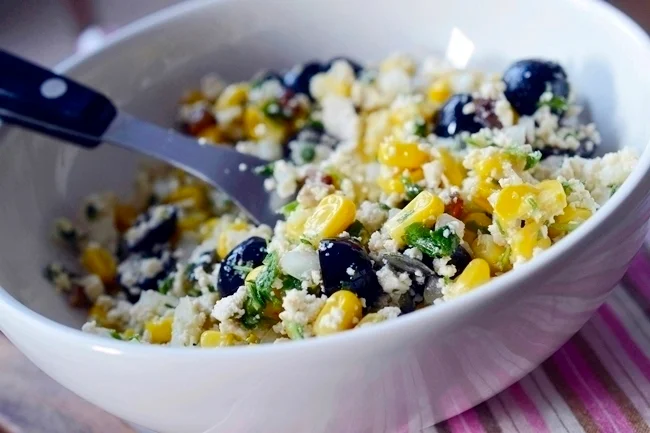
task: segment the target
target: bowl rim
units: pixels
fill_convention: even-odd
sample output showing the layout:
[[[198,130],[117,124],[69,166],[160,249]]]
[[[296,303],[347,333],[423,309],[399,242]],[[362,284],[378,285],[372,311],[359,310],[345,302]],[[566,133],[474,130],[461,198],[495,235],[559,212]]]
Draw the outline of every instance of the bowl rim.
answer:
[[[361,340],[375,339],[387,331],[399,333],[417,322],[427,321],[432,315],[443,316],[458,311],[471,309],[503,296],[506,292],[514,290],[522,283],[566,257],[598,235],[596,228],[612,218],[616,210],[625,202],[635,202],[633,195],[643,181],[650,182],[650,140],[639,156],[639,161],[627,179],[614,195],[589,219],[563,240],[530,261],[487,283],[479,290],[472,291],[452,300],[444,302],[432,308],[420,309],[393,320],[349,332],[343,332],[324,338],[310,338],[290,344],[266,344],[229,347],[225,350],[197,350],[193,347],[182,347],[136,344],[86,333],[55,321],[39,314],[21,303],[0,286],[0,301],[19,318],[32,327],[47,331],[78,345],[90,347],[92,350],[112,355],[180,357],[198,359],[219,357],[268,355],[277,354],[286,355],[289,351],[316,350],[328,351],[331,345],[356,347]],[[116,31],[108,37],[105,45],[96,51],[83,54],[77,53],[59,63],[54,69],[60,73],[74,73],[75,69],[89,60],[99,56],[106,50],[157,27],[218,3],[233,3],[237,0],[193,0],[171,6],[139,19]],[[635,22],[621,11],[603,0],[568,0],[572,3],[603,20],[609,20],[629,37],[630,41],[644,49],[650,60],[650,36]]]

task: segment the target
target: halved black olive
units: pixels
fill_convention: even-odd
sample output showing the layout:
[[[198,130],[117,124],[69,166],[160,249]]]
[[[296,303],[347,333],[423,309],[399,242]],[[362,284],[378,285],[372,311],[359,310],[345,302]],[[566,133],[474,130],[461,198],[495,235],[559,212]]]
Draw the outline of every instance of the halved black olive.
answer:
[[[245,268],[254,268],[262,265],[264,259],[267,253],[267,244],[266,240],[260,237],[252,237],[247,239],[238,245],[226,256],[221,265],[218,277],[218,290],[222,297],[229,296],[235,293],[244,282],[246,274]]]

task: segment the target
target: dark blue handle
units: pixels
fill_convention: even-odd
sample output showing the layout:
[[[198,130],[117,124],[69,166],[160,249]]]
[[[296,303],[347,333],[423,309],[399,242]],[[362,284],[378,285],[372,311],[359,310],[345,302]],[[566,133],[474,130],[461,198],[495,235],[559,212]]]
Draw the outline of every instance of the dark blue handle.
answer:
[[[96,147],[101,141],[102,136],[117,114],[115,107],[105,96],[73,81],[42,68],[0,49],[0,116],[5,122],[15,124],[90,148]]]

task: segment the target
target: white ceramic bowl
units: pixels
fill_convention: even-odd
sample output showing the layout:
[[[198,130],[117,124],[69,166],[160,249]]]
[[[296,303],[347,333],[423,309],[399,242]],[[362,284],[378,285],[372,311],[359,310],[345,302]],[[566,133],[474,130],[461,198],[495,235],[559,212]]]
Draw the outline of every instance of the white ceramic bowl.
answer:
[[[287,344],[207,350],[142,346],[85,335],[76,330],[83,318],[72,313],[40,275],[41,266],[61,253],[50,243],[49,233],[53,217],[71,213],[84,194],[103,189],[128,190],[135,161],[130,154],[105,146],[91,153],[15,130],[4,130],[0,146],[0,287],[0,329],[41,369],[74,392],[114,414],[160,432],[200,432],[214,426],[214,432],[414,432],[460,412],[498,392],[530,371],[577,331],[609,293],[642,243],[650,210],[650,154],[646,148],[635,171],[608,204],[567,239],[524,266],[455,301],[413,313],[392,322],[331,337]],[[646,107],[650,98],[650,43],[643,30],[601,1],[547,1],[491,0],[478,9],[475,0],[228,0],[185,3],[143,20],[117,33],[109,46],[92,56],[69,60],[59,69],[105,92],[128,111],[164,124],[171,124],[179,94],[206,73],[215,70],[229,79],[246,78],[261,67],[283,68],[308,59],[344,54],[364,61],[377,60],[395,50],[421,54],[446,54],[459,64],[502,68],[514,59],[535,56],[555,58],[565,65],[578,93],[584,97],[603,134],[605,151],[627,145],[643,151],[650,138]]]

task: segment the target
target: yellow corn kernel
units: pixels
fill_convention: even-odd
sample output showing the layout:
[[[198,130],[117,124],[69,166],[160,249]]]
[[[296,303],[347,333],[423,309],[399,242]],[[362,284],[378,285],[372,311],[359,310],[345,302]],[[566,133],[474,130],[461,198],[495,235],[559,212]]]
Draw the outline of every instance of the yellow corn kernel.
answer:
[[[210,348],[232,346],[237,344],[238,338],[234,334],[230,333],[224,333],[214,330],[207,330],[202,332],[199,345],[203,348]]]
[[[377,313],[369,313],[361,319],[361,320],[356,326],[356,328],[358,328],[382,322],[386,320],[386,317]]]
[[[477,258],[472,260],[461,274],[455,280],[452,284],[448,292],[448,297],[455,297],[466,293],[487,282],[491,279],[490,272],[490,265],[483,259]]]
[[[178,223],[178,228],[184,232],[195,231],[209,218],[209,214],[203,211],[192,211],[190,212],[186,212],[183,216],[179,218]]]
[[[228,85],[220,95],[215,103],[215,107],[217,110],[221,110],[243,105],[247,102],[248,97],[249,85],[246,83],[233,83],[235,84]]]
[[[206,206],[208,201],[205,189],[198,185],[184,185],[186,186],[181,186],[172,192],[165,198],[164,203],[175,204],[186,207],[193,207],[199,209],[204,209]]]
[[[173,317],[166,317],[152,320],[145,323],[145,330],[149,332],[150,338],[150,342],[154,344],[164,344],[168,343],[171,339],[172,333],[172,329]]]
[[[264,265],[253,268],[249,273],[248,273],[245,279],[245,282],[253,282],[255,281],[257,277],[265,267]]]
[[[405,190],[403,178],[405,177],[411,180],[411,182],[418,182],[424,178],[424,175],[422,169],[409,170],[408,173],[401,172],[394,176],[388,177],[381,176],[377,179],[377,183],[384,193],[389,194],[395,193],[400,194],[404,193]]]
[[[354,222],[356,214],[356,206],[353,201],[346,197],[336,194],[332,194],[323,198],[316,208],[314,213],[305,221],[304,228],[304,233],[305,237],[314,243],[318,243],[321,239],[336,236],[345,230],[348,226]]]
[[[474,212],[467,215],[464,219],[465,226],[464,239],[467,242],[471,244],[477,236],[479,232],[488,233],[488,228],[492,221],[489,216],[484,213],[480,212]]]
[[[573,205],[568,205],[563,211],[563,213],[555,217],[554,223],[549,226],[549,236],[555,238],[569,233],[575,229],[589,218],[591,217],[592,213],[589,209],[582,208],[578,208]]]
[[[557,180],[546,180],[541,182],[537,186],[538,191],[537,198],[538,207],[545,221],[549,220],[557,215],[560,215],[567,205],[567,197],[561,182]]]
[[[346,98],[349,98],[351,92],[352,82],[329,73],[319,73],[313,77],[310,86],[311,92],[315,99],[320,101],[329,96],[338,96]]]
[[[81,257],[81,262],[84,268],[90,273],[98,275],[104,284],[109,284],[113,282],[115,278],[117,270],[117,264],[113,255],[106,249],[98,245],[90,245],[83,250]]]
[[[484,259],[489,265],[492,273],[503,273],[511,268],[509,248],[495,244],[493,237],[489,234],[479,234],[471,245],[472,250],[477,258]]]
[[[249,344],[259,344],[261,340],[260,339],[258,336],[252,333],[248,335],[244,341]]]
[[[512,249],[513,264],[518,259],[530,260],[533,256],[534,252],[536,248],[545,249],[550,247],[551,243],[549,238],[542,233],[542,225],[533,221],[528,221],[524,227],[515,231],[510,241]]]
[[[420,149],[420,144],[416,142],[398,140],[391,136],[386,138],[380,145],[378,153],[378,161],[389,166],[396,167],[403,169],[414,169],[419,168],[430,159],[430,153],[424,150]]]
[[[340,290],[330,296],[319,313],[314,323],[314,333],[318,336],[322,336],[350,329],[357,325],[361,319],[363,306],[359,298],[353,292],[345,290]]]
[[[296,241],[301,237],[304,231],[304,227],[307,220],[314,212],[316,208],[306,209],[299,207],[291,213],[287,219],[285,227],[286,235],[288,239]]]
[[[126,340],[130,340],[131,339],[137,335],[136,331],[132,328],[126,328],[122,334],[122,338]]]
[[[267,140],[276,143],[283,143],[288,133],[288,125],[269,119],[259,106],[248,105],[244,112],[244,132],[247,137],[255,141]]]
[[[440,159],[443,166],[443,171],[448,180],[452,185],[460,187],[467,174],[467,170],[462,166],[462,161],[453,156],[448,150],[440,148],[438,150],[440,154]]]
[[[439,197],[426,190],[421,192],[404,208],[393,217],[385,223],[384,227],[390,235],[393,240],[400,246],[404,245],[403,237],[406,227],[414,223],[421,223],[429,227],[433,225],[438,216],[444,212],[444,203]]]
[[[99,304],[95,304],[89,309],[88,313],[89,319],[96,321],[98,325],[107,328],[114,328],[118,325],[112,320],[109,320],[107,316],[107,311],[104,307]]]
[[[132,226],[135,221],[137,217],[137,211],[134,206],[127,204],[120,203],[116,203],[114,207],[114,222],[117,229],[120,233],[124,233],[126,231]]]
[[[247,224],[239,222],[231,224],[231,225],[220,233],[217,243],[217,253],[221,258],[225,258],[232,249],[245,240],[247,232],[249,228]]]
[[[494,208],[494,212],[504,223],[510,223],[518,219],[526,219],[532,217],[533,212],[539,207],[537,200],[537,190],[534,186],[526,184],[511,185],[504,188],[498,195]]]
[[[215,228],[218,224],[220,220],[216,217],[214,217],[209,219],[202,224],[199,229],[199,234],[202,241],[204,241],[212,237]]]
[[[376,160],[376,156],[380,145],[391,132],[390,115],[389,111],[386,108],[369,113],[365,118],[365,126],[363,134],[363,152],[365,156],[372,160]]]
[[[200,101],[204,100],[205,98],[202,92],[198,89],[193,89],[188,91],[183,94],[180,102],[183,104],[193,104]]]
[[[450,81],[447,77],[443,77],[434,81],[429,87],[427,91],[427,95],[430,101],[440,104],[444,103],[452,94],[452,90]]]
[[[197,136],[199,140],[202,139],[208,142],[208,143],[217,144],[223,143],[226,139],[224,132],[218,125],[211,125],[199,131],[198,136]]]

